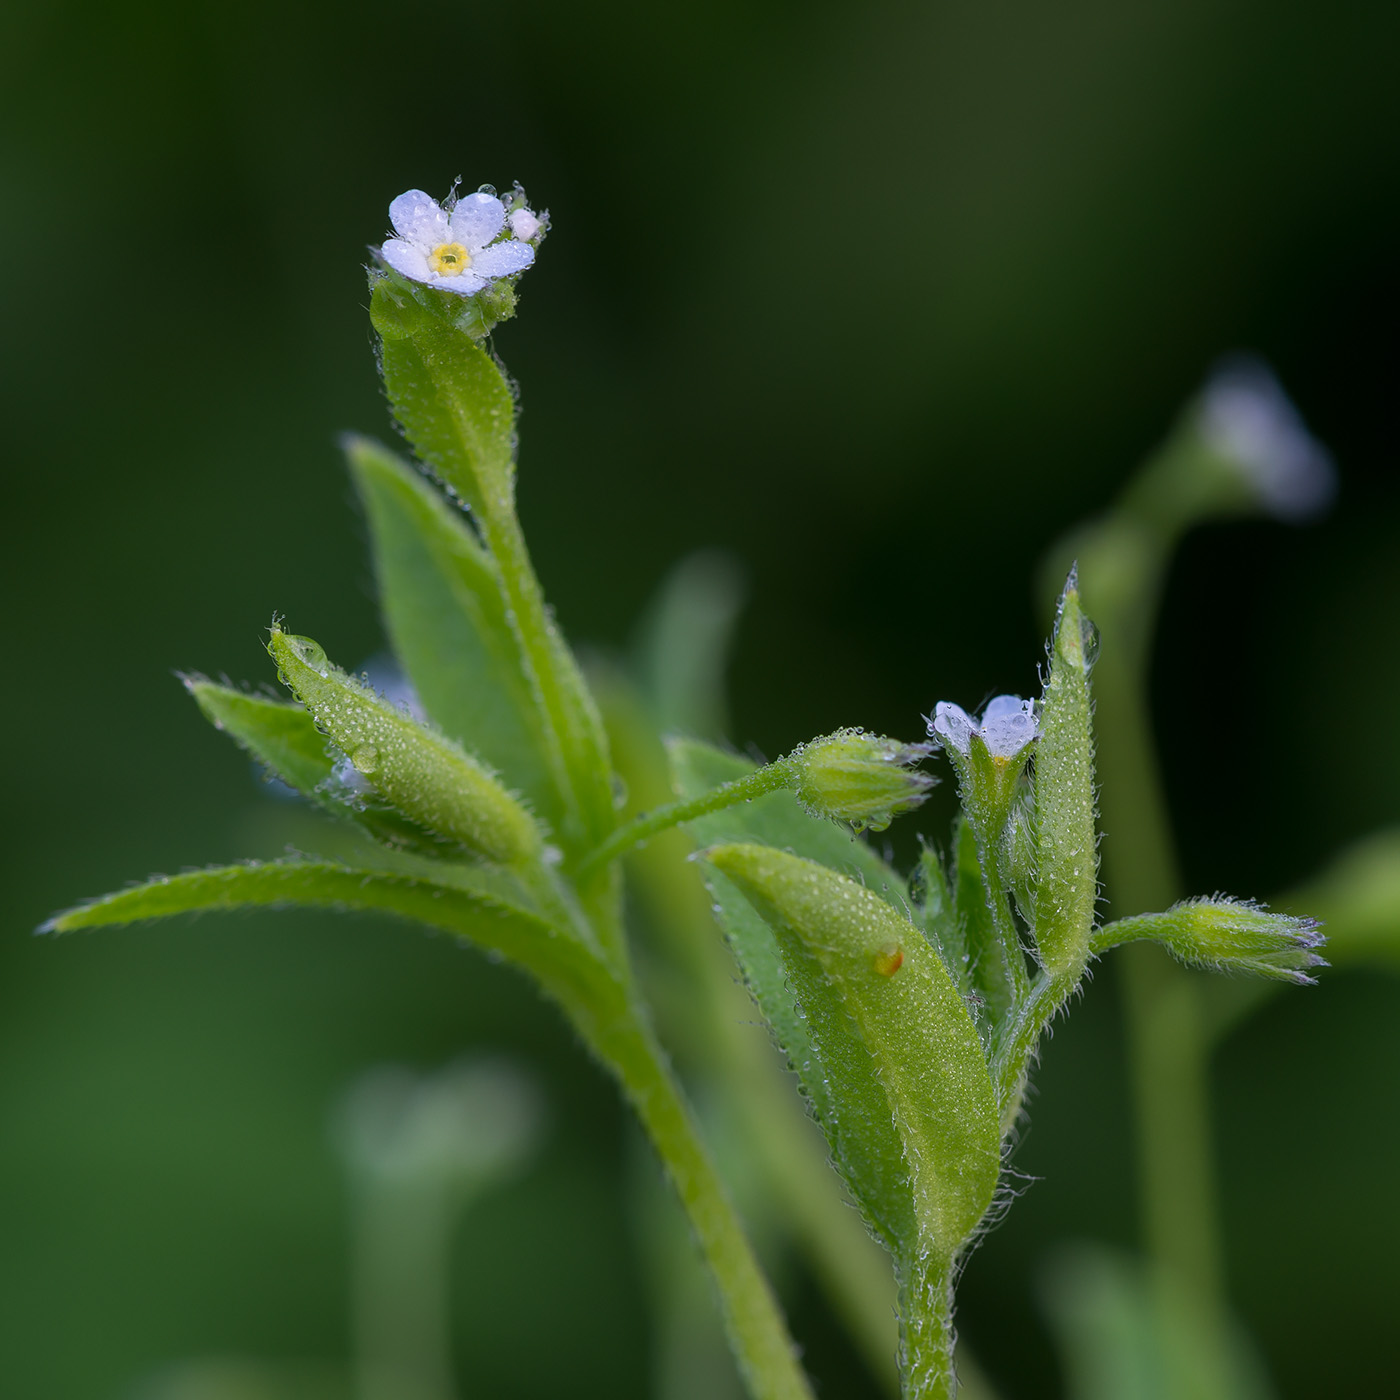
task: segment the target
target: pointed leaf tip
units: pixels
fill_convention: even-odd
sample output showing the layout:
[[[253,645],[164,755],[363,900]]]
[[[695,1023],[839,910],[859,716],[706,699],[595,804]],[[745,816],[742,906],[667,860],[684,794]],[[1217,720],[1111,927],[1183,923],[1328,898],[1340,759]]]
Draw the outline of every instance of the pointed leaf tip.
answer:
[[[273,628],[268,648],[284,681],[368,783],[405,816],[485,857],[508,865],[535,858],[541,847],[540,834],[530,814],[480,763],[447,738],[423,726],[332,665],[318,642]]]

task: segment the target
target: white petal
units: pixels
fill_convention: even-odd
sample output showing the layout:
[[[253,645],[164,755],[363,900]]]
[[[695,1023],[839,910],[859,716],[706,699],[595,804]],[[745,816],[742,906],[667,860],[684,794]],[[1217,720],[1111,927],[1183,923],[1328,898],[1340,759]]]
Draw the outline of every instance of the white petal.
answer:
[[[986,706],[980,732],[991,756],[1011,759],[1016,756],[1039,734],[1034,712],[1034,702],[1011,695],[998,696]]]
[[[399,196],[391,203],[389,211],[392,224],[399,237],[429,250],[447,241],[448,218],[436,201],[421,190],[410,190]]]
[[[970,718],[961,707],[950,702],[938,702],[932,721],[928,725],[929,734],[943,742],[946,747],[950,747],[965,755],[969,754],[971,733],[974,727]]]
[[[993,722],[1021,713],[1026,705],[1019,696],[1008,694],[995,697],[986,706],[982,716],[982,724],[986,726]]]
[[[499,278],[522,271],[533,263],[535,255],[533,247],[527,243],[512,240],[488,247],[473,255],[472,264],[473,272],[489,278]]]
[[[417,247],[402,239],[387,239],[380,250],[385,260],[392,268],[410,279],[425,282],[432,281],[432,276],[424,253]]]
[[[464,246],[474,255],[500,233],[505,223],[505,211],[502,202],[493,196],[478,192],[464,197],[458,202],[451,216],[451,238]]]
[[[452,292],[464,296],[470,296],[480,291],[489,284],[489,278],[477,275],[474,269],[451,277],[443,278],[433,278],[431,285],[439,289]]]

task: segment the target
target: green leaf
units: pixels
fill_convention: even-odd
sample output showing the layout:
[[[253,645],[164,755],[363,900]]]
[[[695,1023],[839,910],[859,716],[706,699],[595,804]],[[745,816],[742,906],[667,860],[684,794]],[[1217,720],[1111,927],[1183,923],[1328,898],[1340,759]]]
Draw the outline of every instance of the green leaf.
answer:
[[[1076,976],[1088,959],[1098,893],[1098,870],[1091,701],[1088,676],[1097,652],[1097,631],[1080,609],[1077,574],[1072,570],[1061,597],[1051,648],[1050,672],[1044,694],[1034,772],[1036,896],[1035,942],[1042,965],[1054,977]]]
[[[268,646],[283,680],[372,786],[407,817],[487,858],[509,864],[533,860],[540,852],[540,834],[528,811],[475,759],[450,740],[415,721],[330,664],[320,646],[310,639],[291,636],[274,626]]]
[[[468,333],[425,313],[427,320],[416,320],[401,334],[382,333],[381,370],[393,410],[418,455],[475,515],[502,582],[511,624],[517,637],[541,723],[540,733],[557,739],[560,762],[555,775],[571,821],[555,830],[562,843],[584,852],[600,843],[616,825],[609,759],[601,720],[575,661],[544,602],[514,510],[514,400],[498,365]],[[375,287],[376,298],[382,293],[388,279]]]
[[[184,684],[206,718],[218,729],[229,734],[238,744],[284,782],[308,797],[333,774],[334,761],[327,751],[327,742],[304,707],[229,688],[198,676],[183,677]]]
[[[643,622],[636,651],[636,669],[657,729],[664,734],[685,734],[717,739],[727,731],[724,674],[730,641],[745,594],[739,568],[727,555],[705,550],[683,558],[666,577]]]
[[[381,371],[393,412],[415,451],[453,493],[479,515],[493,514],[513,500],[515,399],[495,360],[467,334],[442,323],[424,323],[411,336],[384,339],[381,344]]]
[[[1326,926],[1329,958],[1339,965],[1371,965],[1395,967],[1400,964],[1400,827],[1371,834],[1342,853],[1315,881],[1275,902],[1313,914]]]
[[[930,1251],[952,1260],[963,1248],[990,1206],[1000,1171],[1000,1129],[996,1098],[978,1034],[943,962],[922,933],[867,888],[812,861],[761,845],[731,844],[707,850],[705,858],[740,889],[774,931],[789,968],[815,964],[829,995],[820,999],[828,1009],[836,1004],[854,1026],[870,1065],[861,1085],[876,1084],[884,1102],[867,1105],[872,1121],[891,1115],[903,1152],[903,1172],[917,1215],[917,1238],[902,1241],[901,1256],[922,1258]],[[816,979],[808,975],[795,988],[805,1011]],[[818,1047],[823,1047],[823,1020],[812,1027]],[[843,1067],[828,1060],[827,1070],[834,1075]]]
[[[560,762],[556,746],[545,730],[507,613],[499,571],[460,511],[452,507],[415,469],[378,444],[355,437],[345,443],[351,469],[370,524],[382,610],[393,649],[430,717],[447,734],[496,769],[553,828],[562,825],[563,811],[551,764]]]
[[[303,707],[236,690],[198,677],[185,677],[185,685],[206,717],[275,775],[332,816],[355,823],[376,840],[388,846],[436,856],[446,854],[443,843],[430,832],[398,812],[336,781],[336,761],[311,715]]]
[[[151,920],[185,913],[263,907],[301,906],[385,912],[402,916],[464,938],[533,972],[550,993],[571,1009],[596,1005],[601,966],[592,951],[581,941],[505,895],[499,880],[474,881],[470,872],[456,869],[449,880],[433,880],[298,859],[266,863],[253,862],[156,878],[142,885],[109,895],[55,916],[40,931],[58,933]]]
[[[903,1151],[884,1092],[849,1014],[831,992],[818,965],[798,946],[782,950],[773,930],[735,886],[710,866],[704,869],[722,927],[749,988],[802,1086],[812,1111],[831,1144],[833,1158],[873,1231],[894,1255],[914,1230],[912,1198],[902,1189]],[[707,846],[737,839],[768,841],[851,871],[900,902],[903,885],[863,843],[835,824],[808,816],[790,792],[782,791],[704,817],[690,824],[697,839]],[[757,765],[698,741],[676,741],[668,745],[675,787],[682,798],[692,798],[753,771]]]

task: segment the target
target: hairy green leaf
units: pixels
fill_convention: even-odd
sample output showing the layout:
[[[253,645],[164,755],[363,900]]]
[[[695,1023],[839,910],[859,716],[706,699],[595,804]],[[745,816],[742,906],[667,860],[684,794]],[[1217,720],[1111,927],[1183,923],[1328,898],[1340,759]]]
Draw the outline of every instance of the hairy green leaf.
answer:
[[[1077,575],[1072,571],[1062,594],[1051,647],[1050,674],[1045,688],[1034,774],[1036,883],[1035,942],[1042,965],[1054,977],[1078,973],[1088,958],[1098,892],[1092,712],[1088,678],[1097,650],[1097,632],[1080,608]]]
[[[707,864],[706,877],[722,927],[747,984],[781,1048],[797,1074],[814,1115],[829,1140],[835,1162],[872,1229],[890,1251],[897,1254],[914,1229],[912,1198],[903,1188],[903,1151],[885,1095],[849,1013],[832,993],[818,965],[798,946],[782,950],[773,930],[732,882]],[[707,845],[736,840],[763,840],[850,871],[902,902],[902,883],[865,845],[840,826],[808,816],[791,793],[782,791],[704,817],[690,824],[697,839]],[[675,741],[669,747],[674,783],[681,797],[691,798],[754,771],[755,764],[698,741]]]
[[[392,408],[415,452],[451,490],[478,515],[493,514],[513,498],[515,405],[511,391],[494,359],[468,334],[439,321],[421,318],[407,336],[385,336],[381,343],[381,371]],[[383,299],[382,284],[372,294]]]
[[[265,863],[252,862],[159,877],[137,887],[111,894],[55,916],[41,931],[57,933],[150,920],[184,913],[262,907],[298,906],[386,912],[423,923],[464,938],[533,972],[550,993],[575,1011],[597,1002],[602,966],[584,942],[507,895],[504,883],[489,876],[477,881],[469,870],[456,869],[445,881],[353,868],[331,863],[297,859]]]
[[[583,852],[606,838],[616,823],[607,746],[602,723],[575,660],[546,607],[514,509],[514,400],[498,365],[467,332],[432,317],[416,319],[382,332],[381,368],[393,410],[418,454],[440,479],[473,510],[502,582],[510,621],[517,638],[541,724],[538,732],[557,740],[559,760],[554,776],[571,820],[555,828],[561,844]],[[385,281],[376,286],[374,296],[388,295]]]
[[[904,1240],[902,1255],[922,1257],[931,1250],[951,1260],[967,1242],[991,1203],[1000,1169],[1000,1130],[996,1098],[977,1032],[945,965],[920,931],[867,888],[812,861],[764,846],[733,844],[711,848],[705,858],[737,886],[773,928],[790,968],[805,959],[812,963],[858,1034],[902,1145],[904,1170],[917,1215],[917,1240]],[[796,988],[799,1002],[811,989],[811,978]],[[823,1047],[820,1022],[812,1028],[818,1047]]]
[[[434,855],[447,853],[431,832],[378,801],[372,801],[336,779],[336,761],[310,713],[303,707],[244,692],[197,677],[185,677],[185,685],[207,719],[275,775],[333,817],[353,822],[377,841],[394,848]]]
[[[540,852],[540,835],[528,811],[475,759],[450,740],[415,721],[333,666],[317,643],[273,628],[268,647],[283,679],[370,784],[406,816],[488,858],[509,864],[529,860]]]
[[[558,763],[557,746],[546,732],[521,657],[518,639],[510,624],[499,570],[465,520],[414,468],[369,439],[351,438],[345,443],[351,469],[370,524],[382,610],[393,648],[429,716],[447,734],[496,769],[553,828],[561,825],[563,813],[551,762]]]

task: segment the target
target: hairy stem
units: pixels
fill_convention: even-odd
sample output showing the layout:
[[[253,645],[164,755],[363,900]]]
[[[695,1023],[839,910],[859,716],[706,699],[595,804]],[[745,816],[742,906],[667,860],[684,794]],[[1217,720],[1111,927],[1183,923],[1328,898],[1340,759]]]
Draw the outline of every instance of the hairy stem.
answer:
[[[910,1265],[901,1280],[899,1313],[901,1318],[901,1372],[904,1400],[952,1400],[959,1389],[953,1361],[954,1334],[952,1322],[952,1263],[935,1253]]]
[[[700,1139],[696,1124],[659,1046],[634,1015],[608,1029],[598,1040],[598,1048],[615,1068],[627,1096],[650,1137],[676,1189],[719,1288],[726,1329],[753,1400],[814,1400],[775,1298],[713,1164]]]
[[[786,760],[780,760],[744,777],[722,785],[694,799],[670,803],[641,816],[617,830],[579,863],[579,878],[584,878],[650,837],[683,823],[788,786],[792,777],[791,767]]]
[[[985,895],[991,915],[1001,962],[1008,979],[1012,1007],[1025,1007],[1031,992],[1024,950],[1010,902],[999,833],[985,841],[979,840],[979,858]]]
[[[992,1075],[1002,1113],[1002,1129],[1004,1134],[1013,1128],[1020,1109],[1026,1079],[1032,1058],[1048,1025],[1078,983],[1080,972],[1076,969],[1053,977],[1042,972],[1026,995],[1018,1000],[1016,1012],[1008,1024],[992,1061]]]
[[[601,723],[590,709],[591,701],[545,603],[511,498],[486,500],[481,523],[483,537],[500,570],[511,620],[534,683],[547,731],[557,737],[563,771],[556,775],[563,785],[566,805],[573,811],[581,827],[580,835],[598,838],[614,821],[608,776],[610,769],[602,736]]]

